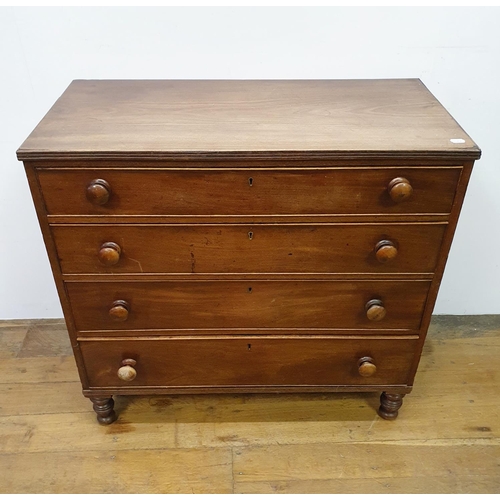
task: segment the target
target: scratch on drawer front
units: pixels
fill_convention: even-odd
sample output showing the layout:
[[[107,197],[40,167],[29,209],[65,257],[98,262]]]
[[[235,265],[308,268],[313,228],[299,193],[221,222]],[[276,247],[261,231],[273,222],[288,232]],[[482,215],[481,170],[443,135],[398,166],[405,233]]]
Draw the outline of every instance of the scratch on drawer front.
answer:
[[[191,247],[190,251],[191,261],[191,272],[194,273],[195,271],[196,260],[194,255],[193,246],[191,243],[190,247]]]
[[[130,260],[137,263],[141,272],[144,272],[141,264],[140,261],[130,258],[128,259]]]

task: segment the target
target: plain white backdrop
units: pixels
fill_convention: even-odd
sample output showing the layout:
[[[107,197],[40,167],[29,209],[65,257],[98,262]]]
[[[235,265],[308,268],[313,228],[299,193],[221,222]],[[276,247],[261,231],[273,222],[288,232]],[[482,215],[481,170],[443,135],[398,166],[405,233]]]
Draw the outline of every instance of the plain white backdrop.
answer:
[[[483,150],[483,156],[475,167],[435,309],[437,314],[500,314],[500,125],[500,8],[173,8],[0,8],[0,319],[63,317],[22,165],[16,158],[14,152],[73,79],[271,79],[420,78]]]

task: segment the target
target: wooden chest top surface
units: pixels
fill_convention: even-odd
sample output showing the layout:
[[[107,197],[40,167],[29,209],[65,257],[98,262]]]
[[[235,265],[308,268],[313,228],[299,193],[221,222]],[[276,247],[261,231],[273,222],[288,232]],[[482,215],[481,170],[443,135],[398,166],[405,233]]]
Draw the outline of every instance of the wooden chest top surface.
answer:
[[[454,157],[464,159],[477,159],[481,154],[479,148],[428,90],[419,79],[390,80],[270,80],[266,81],[220,80],[74,80],[19,149],[17,153],[20,160],[52,158],[117,158],[238,157],[274,157],[278,152],[293,158],[366,157]]]

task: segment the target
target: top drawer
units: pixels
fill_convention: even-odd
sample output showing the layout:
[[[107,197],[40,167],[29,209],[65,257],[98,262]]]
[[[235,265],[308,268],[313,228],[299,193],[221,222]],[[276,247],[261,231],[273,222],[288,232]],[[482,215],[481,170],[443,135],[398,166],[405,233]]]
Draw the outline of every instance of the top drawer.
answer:
[[[195,215],[206,216],[229,215],[279,215],[418,214],[446,214],[450,212],[462,167],[440,168],[363,168],[272,169],[193,169],[185,170],[155,169],[147,170],[107,169],[39,169],[38,175],[48,213],[52,215],[148,215],[171,216]],[[393,191],[394,196],[401,187],[409,196],[403,201],[394,201],[389,193],[391,181],[399,178],[407,180],[412,189],[400,183]],[[96,178],[101,180],[93,191],[97,198],[89,202],[88,187]]]

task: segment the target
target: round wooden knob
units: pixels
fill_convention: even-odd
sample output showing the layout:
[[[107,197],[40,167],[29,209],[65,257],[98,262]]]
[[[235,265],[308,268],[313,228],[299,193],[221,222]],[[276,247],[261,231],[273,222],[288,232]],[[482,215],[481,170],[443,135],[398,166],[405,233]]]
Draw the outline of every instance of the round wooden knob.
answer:
[[[373,376],[376,372],[377,369],[373,359],[370,357],[364,357],[358,360],[358,371],[361,376],[365,377],[369,377]]]
[[[96,205],[105,205],[108,201],[110,197],[111,193],[111,188],[108,182],[102,179],[93,179],[87,187],[86,194],[88,200],[92,203]]]
[[[119,378],[124,381],[131,381],[135,379],[137,375],[137,371],[133,368],[136,364],[136,361],[132,359],[126,359],[122,361],[122,365],[119,369],[117,373]]]
[[[412,194],[413,189],[410,183],[407,179],[402,177],[399,177],[394,179],[389,183],[388,188],[389,193],[392,200],[397,203],[404,201],[410,198]]]
[[[397,255],[398,251],[395,245],[392,241],[388,240],[381,240],[376,244],[375,249],[375,253],[376,257],[379,262],[384,263],[393,260]]]
[[[379,321],[383,319],[386,315],[386,310],[381,300],[375,299],[369,301],[366,305],[366,314],[367,318],[371,321]]]
[[[129,305],[126,301],[122,300],[118,300],[113,302],[112,306],[109,310],[109,315],[112,320],[120,322],[126,321],[128,317],[129,313]]]
[[[102,244],[98,254],[98,258],[101,263],[106,266],[113,266],[119,262],[121,253],[121,249],[119,245],[113,242],[107,242]]]

